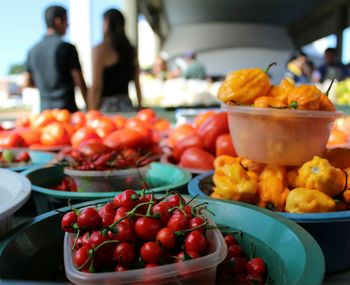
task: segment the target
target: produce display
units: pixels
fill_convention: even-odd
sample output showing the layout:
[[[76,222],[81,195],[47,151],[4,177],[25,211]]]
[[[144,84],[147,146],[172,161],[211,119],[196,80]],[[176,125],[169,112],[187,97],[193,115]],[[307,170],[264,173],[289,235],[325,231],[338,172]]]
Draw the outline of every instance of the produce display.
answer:
[[[261,207],[276,211],[284,211],[294,213],[310,213],[340,211],[350,209],[350,190],[349,186],[350,162],[349,158],[350,153],[349,149],[336,148],[325,151],[324,158],[316,156],[311,160],[298,167],[289,167],[270,165],[266,165],[250,161],[241,157],[220,156],[214,161],[215,167],[215,171],[213,177],[213,182],[215,186],[210,196],[214,198],[228,199],[255,204]]]
[[[206,213],[210,212],[206,203],[195,204],[192,200],[186,201],[180,194],[168,195],[160,199],[156,199],[153,194],[138,194],[134,191],[129,189],[115,196],[113,200],[96,208],[88,207],[81,210],[73,209],[62,217],[61,224],[62,229],[71,235],[69,247],[72,252],[72,258],[75,268],[83,272],[94,273],[110,271],[121,272],[143,268],[147,269],[169,264],[186,262],[210,254],[215,247],[214,242],[207,234],[211,229],[218,229],[208,218]],[[250,259],[247,258],[236,236],[226,233],[224,237],[227,254],[225,260],[218,266],[217,277],[218,284],[265,284],[268,275],[267,267],[263,259],[254,256],[254,252],[250,253]],[[195,278],[197,273],[183,273],[179,280]],[[233,232],[239,236],[242,232]],[[221,228],[227,230],[227,226]],[[254,251],[254,243],[251,248]]]
[[[259,108],[272,108],[285,109],[306,110],[329,111],[335,111],[335,107],[329,99],[327,95],[321,92],[316,86],[312,85],[302,84],[295,86],[293,81],[289,79],[283,79],[279,85],[271,85],[268,75],[268,71],[273,64],[272,64],[265,70],[257,68],[245,69],[232,72],[228,75],[218,91],[218,98],[223,102],[230,105],[240,105],[253,106]]]
[[[339,104],[340,105],[349,105],[350,103],[350,78],[345,79],[347,80],[340,81],[336,84],[335,93],[335,103]]]
[[[66,110],[62,109],[56,109],[54,110],[46,110],[36,115],[31,115],[28,117],[22,117],[16,120],[16,129],[0,131],[0,147],[4,148],[19,147],[27,147],[31,149],[45,150],[58,149],[68,145],[77,146],[88,141],[103,142],[108,146],[114,149],[119,147],[119,145],[128,145],[138,139],[143,141],[143,145],[149,143],[149,140],[155,140],[168,131],[170,127],[170,123],[166,120],[157,117],[156,113],[150,109],[144,109],[138,112],[135,117],[129,119],[120,115],[107,116],[96,110],[91,110],[86,113],[78,112],[71,114]]]
[[[227,116],[226,112],[207,111],[196,116],[192,124],[183,124],[175,128],[171,131],[167,140],[167,143],[171,150],[168,161],[182,167],[190,169],[204,171],[212,169],[214,167],[213,163],[216,156],[225,154],[235,156],[236,154],[229,131]]]
[[[6,149],[2,151],[0,151],[0,167],[11,167],[21,165],[25,165],[31,163],[31,159],[29,153],[26,151],[20,151],[15,153],[15,152],[11,150]]]

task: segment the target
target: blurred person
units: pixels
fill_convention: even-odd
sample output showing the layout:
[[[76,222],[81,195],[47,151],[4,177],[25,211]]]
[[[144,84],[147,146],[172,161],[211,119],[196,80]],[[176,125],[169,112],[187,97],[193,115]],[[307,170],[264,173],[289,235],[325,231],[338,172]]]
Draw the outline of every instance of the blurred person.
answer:
[[[315,79],[316,81],[323,82],[328,79],[330,80],[334,78],[338,80],[343,80],[347,73],[345,65],[342,64],[338,59],[337,52],[335,48],[327,48],[324,53],[324,64],[319,67],[316,74]]]
[[[290,78],[294,80],[295,83],[308,83],[311,81],[313,73],[314,67],[312,62],[308,59],[306,54],[302,52],[298,52],[297,54],[292,56],[287,63],[287,70],[285,76]]]
[[[75,86],[79,87],[86,103],[87,90],[84,78],[83,77],[80,63],[77,51],[73,45],[62,40],[62,36],[65,35],[68,25],[67,13],[66,9],[60,6],[49,6],[45,12],[45,20],[47,28],[47,34],[29,51],[25,68],[25,80],[24,87],[38,87],[40,94],[40,110],[57,108],[64,109],[74,112],[78,110],[75,100]]]
[[[159,55],[157,55],[152,66],[152,75],[157,79],[164,80],[168,79],[168,69],[167,62]]]
[[[196,55],[194,52],[189,52],[185,54],[185,59],[187,63],[187,66],[183,73],[183,77],[185,77],[187,79],[205,79],[206,74],[205,69],[202,63],[201,63],[197,60]]]
[[[133,111],[134,108],[128,94],[128,86],[130,81],[134,81],[135,83],[139,109],[141,106],[141,94],[139,78],[139,67],[136,50],[129,41],[124,30],[125,22],[123,14],[118,9],[109,9],[103,15],[103,41],[93,49],[92,63],[93,81],[92,86],[88,94],[89,109],[99,109],[103,112]]]

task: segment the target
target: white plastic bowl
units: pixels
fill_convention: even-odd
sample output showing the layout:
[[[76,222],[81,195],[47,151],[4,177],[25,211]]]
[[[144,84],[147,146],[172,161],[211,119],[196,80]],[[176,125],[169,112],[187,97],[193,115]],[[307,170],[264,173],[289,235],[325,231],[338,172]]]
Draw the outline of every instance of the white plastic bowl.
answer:
[[[255,161],[267,164],[297,166],[301,165],[305,162],[311,160],[313,156],[322,154],[326,146],[335,119],[342,116],[343,112],[312,111],[266,108],[260,108],[241,106],[230,106],[223,104],[222,109],[228,113],[228,117],[230,132],[237,154],[242,157]]]
[[[0,185],[0,236],[1,236],[11,229],[12,223],[12,217],[13,213],[17,211],[28,199],[30,195],[31,191],[31,184],[27,178],[19,174],[9,170],[0,169],[0,181],[3,181]]]

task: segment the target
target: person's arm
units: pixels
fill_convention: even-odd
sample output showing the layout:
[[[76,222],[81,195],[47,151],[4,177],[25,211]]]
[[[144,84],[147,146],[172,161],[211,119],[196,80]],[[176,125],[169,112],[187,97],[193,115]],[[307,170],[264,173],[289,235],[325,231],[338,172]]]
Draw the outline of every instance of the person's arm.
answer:
[[[81,70],[77,69],[73,69],[72,68],[71,73],[75,86],[79,87],[82,95],[86,104],[88,105],[87,98],[87,89],[85,81]]]
[[[33,78],[30,66],[29,53],[28,54],[27,59],[25,64],[24,67],[24,71],[23,76],[24,78],[22,88],[31,87],[35,87]]]
[[[35,87],[34,85],[33,76],[32,78],[32,73],[31,73],[27,71],[25,72],[24,72],[23,76],[24,78],[22,88],[26,88],[26,87],[30,88],[31,87]]]
[[[77,86],[80,90],[86,104],[88,104],[87,99],[87,89],[85,81],[83,75],[79,59],[78,53],[76,49],[73,45],[68,45],[66,44],[64,45],[65,49],[62,49],[63,55],[66,58],[70,72],[71,75],[75,86]]]
[[[102,55],[101,51],[99,47],[95,47],[93,51],[92,58],[92,85],[88,93],[88,103],[89,109],[98,109],[100,106],[102,94],[102,76],[103,72],[102,59]]]
[[[140,78],[140,70],[138,61],[136,58],[135,66],[134,83],[135,83],[136,93],[138,101],[138,108],[141,108],[142,106],[142,99],[140,83],[139,76]]]

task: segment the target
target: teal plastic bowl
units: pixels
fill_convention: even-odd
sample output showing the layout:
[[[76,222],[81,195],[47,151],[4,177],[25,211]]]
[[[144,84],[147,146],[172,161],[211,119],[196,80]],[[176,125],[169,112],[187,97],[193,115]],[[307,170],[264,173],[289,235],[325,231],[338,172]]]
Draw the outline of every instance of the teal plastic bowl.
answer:
[[[6,169],[18,172],[22,171],[36,167],[42,166],[51,162],[55,157],[55,153],[41,151],[37,151],[25,149],[13,149],[14,153],[19,152],[27,151],[29,154],[31,159],[30,163],[16,166],[12,167],[6,167]]]
[[[289,220],[269,211],[241,203],[213,200],[198,198],[196,203],[209,202],[209,208],[216,214],[213,218],[214,222],[243,232],[241,240],[238,238],[248,254],[252,241],[256,247],[256,255],[264,258],[267,264],[269,273],[275,284],[282,285],[286,284],[301,285],[310,284],[314,285],[322,283],[324,272],[324,258],[319,247],[313,238],[299,226]],[[63,238],[64,234],[60,227],[61,212],[70,211],[69,206],[56,211],[52,211],[39,216],[17,227],[4,236],[0,244],[0,277],[5,279],[58,281],[65,282],[65,274],[63,270]],[[107,199],[76,204],[73,208],[78,208],[107,201]]]
[[[326,269],[326,273],[332,273],[340,271],[350,267],[350,211],[338,211],[340,212],[322,213],[312,213],[298,214],[282,212],[273,212],[279,215],[289,219],[297,223],[313,236],[321,248],[325,257]],[[211,199],[208,195],[212,190],[213,184],[212,180],[213,170],[204,174],[198,176],[192,179],[188,186],[189,193],[193,196],[197,195]]]

